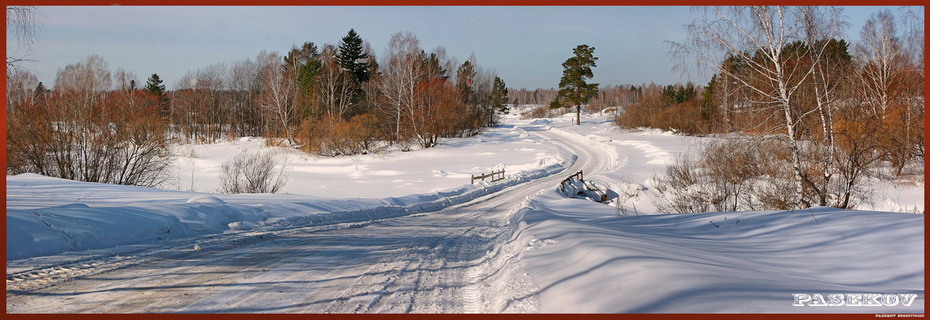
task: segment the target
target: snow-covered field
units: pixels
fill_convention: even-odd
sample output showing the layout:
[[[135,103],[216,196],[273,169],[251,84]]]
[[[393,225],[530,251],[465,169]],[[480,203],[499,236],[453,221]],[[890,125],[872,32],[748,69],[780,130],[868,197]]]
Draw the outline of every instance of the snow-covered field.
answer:
[[[360,155],[344,157],[326,157],[310,156],[297,150],[277,148],[279,161],[286,164],[287,182],[281,193],[340,198],[376,198],[397,197],[434,192],[469,184],[471,176],[503,169],[508,172],[530,171],[560,165],[568,155],[560,154],[556,148],[522,129],[508,126],[489,129],[480,136],[468,138],[443,140],[439,147],[409,152],[400,152],[395,148],[370,155]],[[176,147],[177,158],[175,171],[165,189],[213,193],[219,190],[220,167],[224,160],[242,151],[263,148],[265,144],[262,138],[244,138],[234,141],[204,145],[186,145]]]
[[[675,215],[656,214],[651,179],[681,152],[698,145],[701,139],[657,131],[628,132],[616,129],[606,117],[588,117],[582,127],[570,126],[570,118],[523,120],[509,115],[502,125],[476,137],[443,141],[438,148],[337,158],[312,157],[286,150],[277,155],[287,162],[288,182],[282,193],[270,195],[216,195],[220,163],[244,149],[264,148],[260,138],[204,145],[177,146],[176,172],[166,190],[73,182],[30,174],[7,177],[7,311],[13,313],[54,312],[708,312],[867,313],[924,312],[924,215],[881,211],[912,211],[924,208],[923,185],[879,184],[881,198],[861,206],[869,212],[818,208],[788,212],[752,212]],[[583,168],[586,179],[620,194],[619,200],[609,205],[561,196],[557,181]],[[888,306],[816,306],[816,299],[792,306],[805,296],[859,294],[888,294]],[[503,182],[469,184],[470,176],[503,168],[508,176]],[[233,259],[243,264],[217,265]]]

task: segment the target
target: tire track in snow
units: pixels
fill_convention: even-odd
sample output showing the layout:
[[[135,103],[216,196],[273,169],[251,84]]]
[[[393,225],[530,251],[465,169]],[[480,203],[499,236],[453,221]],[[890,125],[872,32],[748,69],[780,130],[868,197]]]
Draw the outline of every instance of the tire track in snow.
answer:
[[[153,254],[151,263],[135,258],[125,267],[47,288],[23,293],[8,300],[8,310],[35,312],[272,312],[276,313],[299,312],[534,312],[536,307],[532,301],[533,284],[519,266],[514,248],[502,248],[518,228],[510,219],[528,198],[547,188],[555,188],[566,171],[585,170],[587,176],[594,176],[613,162],[607,151],[589,147],[590,141],[580,135],[554,130],[534,133],[578,156],[561,173],[547,175],[437,211],[326,228],[297,228],[275,231],[275,238],[255,242],[202,244],[203,252],[182,251],[169,261]],[[515,298],[526,296],[521,304],[511,303]],[[237,237],[223,235],[216,238],[229,240]]]
[[[464,306],[464,313],[483,313],[483,301],[481,289],[478,282],[481,277],[481,271],[477,268],[469,268],[466,272],[466,277],[467,285],[462,289]]]

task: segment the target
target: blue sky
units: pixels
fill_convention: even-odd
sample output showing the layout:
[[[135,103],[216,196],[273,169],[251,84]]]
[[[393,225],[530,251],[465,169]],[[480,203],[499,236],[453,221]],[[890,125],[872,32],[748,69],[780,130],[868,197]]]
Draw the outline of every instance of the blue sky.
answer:
[[[353,27],[371,45],[378,56],[382,56],[392,34],[399,31],[411,31],[420,40],[422,48],[429,51],[440,45],[460,63],[474,54],[480,67],[494,70],[511,88],[556,88],[562,71],[561,63],[572,55],[571,49],[580,44],[593,45],[598,60],[594,81],[603,84],[637,84],[653,82],[663,84],[691,81],[701,84],[706,83],[708,76],[673,71],[664,40],[681,41],[685,38],[683,26],[698,17],[689,7],[636,7],[624,6],[602,7],[583,6],[543,7],[480,6],[458,7],[210,7],[54,6],[41,8],[42,24],[32,58],[38,62],[26,64],[48,86],[53,86],[56,70],[90,55],[101,55],[109,64],[111,71],[121,68],[135,73],[142,82],[153,73],[158,73],[170,88],[188,71],[216,63],[226,63],[255,57],[262,50],[276,51],[283,54],[294,45],[308,41],[335,44]],[[849,7],[845,10],[851,24],[846,38],[855,41],[863,22],[880,7]],[[886,7],[898,16],[900,7]],[[8,35],[8,49],[16,44]]]

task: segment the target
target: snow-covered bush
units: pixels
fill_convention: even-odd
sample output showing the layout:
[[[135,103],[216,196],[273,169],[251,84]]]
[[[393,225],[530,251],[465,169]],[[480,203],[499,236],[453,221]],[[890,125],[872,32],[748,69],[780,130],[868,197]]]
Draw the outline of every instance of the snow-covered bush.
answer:
[[[286,161],[282,163],[272,150],[258,150],[256,151],[243,151],[222,164],[222,172],[220,178],[220,192],[233,194],[244,193],[275,193],[281,190],[287,181],[287,177],[285,173]]]

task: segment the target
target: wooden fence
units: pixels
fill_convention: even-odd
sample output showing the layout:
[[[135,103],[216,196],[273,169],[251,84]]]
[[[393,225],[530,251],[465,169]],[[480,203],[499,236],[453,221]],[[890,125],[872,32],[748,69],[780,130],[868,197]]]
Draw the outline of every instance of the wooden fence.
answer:
[[[581,182],[583,187],[585,191],[592,191],[596,193],[598,197],[593,199],[599,202],[606,202],[607,198],[606,192],[599,189],[593,184],[585,183],[583,177],[583,171],[579,171],[565,179],[560,183],[560,189],[564,193],[566,184],[571,184],[572,179],[576,179]]]
[[[487,178],[491,178],[491,182],[495,182],[501,180],[503,180],[505,175],[505,171],[503,168],[501,171],[497,172],[491,172],[490,174],[486,174],[482,173],[482,174],[477,176],[473,175],[471,177],[471,182],[473,185],[475,181],[479,179],[483,181]]]
[[[581,181],[583,181],[583,171],[580,171],[576,173],[563,180],[560,184],[560,188],[564,193],[565,189],[565,185],[571,183],[572,179],[576,178]]]

